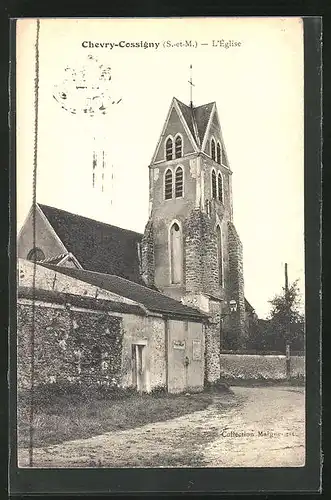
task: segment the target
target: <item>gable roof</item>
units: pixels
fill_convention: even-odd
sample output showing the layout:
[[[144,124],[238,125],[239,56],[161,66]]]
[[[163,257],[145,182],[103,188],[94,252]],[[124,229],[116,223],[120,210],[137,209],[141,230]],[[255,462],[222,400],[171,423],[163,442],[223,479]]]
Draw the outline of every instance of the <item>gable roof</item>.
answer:
[[[194,127],[194,117],[191,108],[187,106],[176,98],[173,99],[177,102],[177,103],[185,121],[192,135],[197,143],[197,139]]]
[[[138,243],[141,243],[143,234],[121,228],[42,204],[37,204],[68,251],[75,256],[83,268],[92,271],[118,275],[129,280],[134,281],[144,286],[140,273],[140,267],[138,251]]]
[[[49,264],[39,263],[44,267],[51,269],[60,273],[80,280],[100,288],[111,292],[139,303],[146,307],[150,311],[169,315],[173,315],[198,319],[207,319],[207,315],[192,307],[186,306],[180,302],[165,295],[159,292],[125,279],[118,276],[78,269],[55,266]]]
[[[189,139],[196,152],[200,151],[203,142],[215,103],[213,102],[195,107],[188,106],[173,96],[165,122],[152,158],[152,163],[154,162],[161,145],[162,140],[165,136],[165,132],[171,115],[171,111],[175,109],[182,123],[188,134]]]
[[[255,313],[255,310],[254,309],[247,299],[245,297],[245,308],[246,312]]]
[[[202,144],[210,117],[214,104],[213,102],[196,107],[191,108],[180,101],[176,98],[175,98],[186,122],[192,134],[196,141],[198,146]]]

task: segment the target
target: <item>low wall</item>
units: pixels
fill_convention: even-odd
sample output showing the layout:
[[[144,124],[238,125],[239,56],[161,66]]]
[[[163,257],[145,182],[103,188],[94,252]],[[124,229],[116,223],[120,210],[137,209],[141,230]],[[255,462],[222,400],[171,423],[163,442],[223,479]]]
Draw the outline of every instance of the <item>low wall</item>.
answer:
[[[220,375],[222,379],[241,380],[286,380],[286,355],[275,355],[265,354],[261,355],[255,354],[226,354],[222,353],[220,356]],[[304,356],[290,356],[290,378],[303,378],[305,375],[305,360]]]

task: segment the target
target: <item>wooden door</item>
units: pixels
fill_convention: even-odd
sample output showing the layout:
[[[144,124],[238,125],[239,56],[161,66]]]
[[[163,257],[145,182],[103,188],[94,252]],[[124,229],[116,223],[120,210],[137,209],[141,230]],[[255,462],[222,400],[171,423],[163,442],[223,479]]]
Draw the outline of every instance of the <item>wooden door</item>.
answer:
[[[198,391],[203,389],[204,381],[204,354],[203,333],[203,329],[202,325],[198,323],[194,324],[191,323],[188,330],[187,341],[187,349],[186,354],[189,360],[189,363],[187,367],[187,389],[189,390]]]

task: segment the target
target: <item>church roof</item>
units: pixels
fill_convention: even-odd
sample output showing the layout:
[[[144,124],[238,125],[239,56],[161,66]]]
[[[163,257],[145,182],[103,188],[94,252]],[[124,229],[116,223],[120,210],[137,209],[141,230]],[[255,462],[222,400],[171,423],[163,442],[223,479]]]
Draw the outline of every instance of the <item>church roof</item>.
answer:
[[[204,138],[207,127],[210,117],[214,103],[215,102],[210,102],[212,103],[205,104],[201,106],[194,108],[193,109],[199,135],[201,143],[202,143]]]
[[[255,311],[254,309],[247,299],[245,297],[245,308],[246,312],[254,313]]]
[[[56,266],[48,264],[39,264],[45,267],[54,270],[63,274],[80,280],[102,289],[107,290],[118,295],[134,301],[144,306],[151,311],[163,314],[181,316],[194,318],[202,320],[203,318],[207,319],[207,316],[196,309],[185,305],[180,302],[165,295],[159,292],[125,279],[118,276],[95,272],[79,269]]]
[[[175,98],[184,118],[187,125],[190,130],[191,133],[196,140],[195,134],[193,121],[194,117],[192,111],[192,109],[177,99]]]
[[[98,311],[111,311],[115,312],[139,315],[146,315],[146,310],[138,304],[129,304],[121,302],[112,301],[105,299],[96,299],[92,297],[86,297],[75,294],[68,293],[51,290],[46,290],[37,288],[34,290],[30,287],[25,287],[19,286],[17,291],[18,298],[22,298],[34,300],[36,299],[42,301],[64,305],[69,303],[74,306],[91,309]]]
[[[180,101],[176,98],[175,98],[189,129],[196,141],[198,145],[202,144],[210,117],[213,107],[215,103],[211,102],[200,106],[191,108]],[[198,134],[198,139],[196,136],[194,121]]]
[[[100,272],[117,275],[127,279],[144,285],[140,273],[140,268],[138,252],[138,243],[140,243],[142,238],[142,234],[134,232],[91,219],[56,208],[41,204],[38,204],[42,211],[67,250],[73,254],[84,269],[88,269],[95,272]]]

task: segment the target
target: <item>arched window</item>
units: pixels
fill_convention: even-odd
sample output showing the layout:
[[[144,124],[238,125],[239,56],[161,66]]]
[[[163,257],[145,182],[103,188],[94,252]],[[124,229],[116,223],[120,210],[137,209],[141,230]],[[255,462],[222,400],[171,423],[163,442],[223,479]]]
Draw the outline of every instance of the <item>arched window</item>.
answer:
[[[218,263],[218,267],[219,285],[223,287],[223,257],[222,238],[222,234],[220,226],[217,226],[216,230],[217,240],[217,251]]]
[[[175,158],[179,158],[183,156],[182,153],[182,140],[181,136],[178,135],[175,140]]]
[[[41,261],[45,259],[45,255],[43,251],[39,248],[36,247],[31,250],[30,250],[28,254],[27,259],[31,261]]]
[[[168,169],[165,174],[165,182],[164,186],[165,192],[164,190],[166,200],[172,198],[173,182],[173,175],[171,170],[169,169]]]
[[[221,147],[219,141],[217,144],[217,163],[221,164]]]
[[[172,160],[173,158],[173,139],[170,137],[169,137],[166,142],[166,160]]]
[[[175,197],[178,198],[183,196],[183,171],[182,167],[178,167],[176,170],[175,177]]]
[[[217,198],[217,188],[216,175],[215,170],[212,170],[212,198],[215,199]]]
[[[182,271],[183,273],[182,264],[183,256],[182,249],[182,238],[181,231],[179,226],[176,222],[171,226],[170,233],[170,255],[171,277],[171,284],[180,284],[182,281]]]
[[[211,142],[211,156],[214,161],[216,158],[215,145],[215,141],[212,137]]]
[[[222,175],[220,172],[218,175],[218,198],[221,203],[223,203],[223,180]]]

